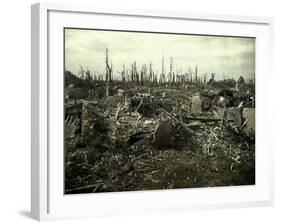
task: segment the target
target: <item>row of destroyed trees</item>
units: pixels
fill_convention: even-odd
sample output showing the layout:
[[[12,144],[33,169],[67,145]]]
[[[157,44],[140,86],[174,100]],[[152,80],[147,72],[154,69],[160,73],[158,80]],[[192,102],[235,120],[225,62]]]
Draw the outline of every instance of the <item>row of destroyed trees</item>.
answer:
[[[174,66],[174,61],[172,56],[170,59],[169,72],[165,73],[164,56],[162,56],[162,65],[160,74],[153,69],[152,63],[142,65],[141,69],[138,69],[135,61],[131,64],[129,68],[126,68],[125,64],[123,64],[122,72],[117,72],[120,74],[114,78],[113,75],[113,67],[112,62],[109,62],[109,52],[106,48],[105,67],[105,74],[91,73],[89,69],[84,69],[80,64],[80,69],[78,73],[78,77],[84,80],[97,81],[102,81],[111,82],[115,80],[120,81],[134,83],[138,85],[144,85],[151,84],[149,85],[167,84],[171,85],[176,84],[187,83],[200,84],[211,83],[215,82],[215,73],[211,73],[211,76],[209,80],[207,80],[207,72],[202,76],[198,76],[198,67],[196,64],[194,71],[190,68],[189,68],[188,72],[175,71]]]

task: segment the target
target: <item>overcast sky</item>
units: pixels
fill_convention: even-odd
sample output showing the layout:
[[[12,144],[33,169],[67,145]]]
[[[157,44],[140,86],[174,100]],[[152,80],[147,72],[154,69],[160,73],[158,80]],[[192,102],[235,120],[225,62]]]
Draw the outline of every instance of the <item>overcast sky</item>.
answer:
[[[166,73],[169,71],[169,65],[170,57],[174,57],[174,68],[184,72],[188,71],[189,66],[193,71],[196,64],[198,67],[198,74],[201,75],[205,73],[216,73],[216,79],[224,77],[237,79],[241,74],[246,78],[253,78],[255,74],[255,39],[249,38],[242,38],[188,35],[165,34],[126,32],[71,29],[65,29],[65,68],[75,74],[78,74],[79,64],[93,72],[104,72],[105,68],[105,49],[109,48],[109,58],[113,65],[113,69],[115,73],[122,70],[123,62],[128,68],[135,60],[139,69],[143,64],[151,62],[155,70],[161,72],[161,65],[162,55],[164,55]]]

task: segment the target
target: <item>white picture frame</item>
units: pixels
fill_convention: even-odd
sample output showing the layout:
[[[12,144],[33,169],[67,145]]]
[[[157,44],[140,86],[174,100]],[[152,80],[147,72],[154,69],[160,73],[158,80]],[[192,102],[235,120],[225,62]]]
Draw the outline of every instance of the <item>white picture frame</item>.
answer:
[[[32,179],[31,188],[31,214],[34,219],[42,220],[105,216],[162,212],[170,212],[200,209],[205,209],[273,205],[273,148],[270,133],[263,131],[270,128],[270,110],[267,106],[267,95],[262,93],[270,88],[271,84],[270,80],[273,43],[273,28],[274,20],[270,18],[242,16],[205,14],[201,13],[115,9],[100,9],[90,6],[38,3],[31,6],[32,20],[32,123],[31,175]],[[220,187],[191,189],[112,193],[101,194],[63,195],[63,181],[62,177],[63,165],[63,150],[62,139],[63,129],[61,100],[60,96],[63,92],[63,69],[62,47],[63,42],[62,27],[78,27],[128,30],[167,31],[171,29],[178,31],[181,25],[189,25],[181,32],[216,35],[251,36],[257,39],[256,62],[256,91],[257,99],[256,106],[257,110],[256,117],[256,176],[257,180],[255,186],[236,187]]]

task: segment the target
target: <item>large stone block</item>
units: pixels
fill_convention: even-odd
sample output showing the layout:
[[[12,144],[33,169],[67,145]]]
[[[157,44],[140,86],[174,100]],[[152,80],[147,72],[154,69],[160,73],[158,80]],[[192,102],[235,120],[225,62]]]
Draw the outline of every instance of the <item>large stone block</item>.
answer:
[[[191,101],[191,112],[194,113],[201,113],[202,111],[202,101],[200,97],[200,95],[193,95]]]

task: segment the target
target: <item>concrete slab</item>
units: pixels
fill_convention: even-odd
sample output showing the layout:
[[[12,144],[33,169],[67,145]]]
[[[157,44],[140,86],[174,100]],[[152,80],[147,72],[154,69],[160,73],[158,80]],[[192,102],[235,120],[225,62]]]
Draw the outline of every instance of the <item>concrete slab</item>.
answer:
[[[255,108],[244,108],[242,114],[243,118],[246,120],[248,120],[246,127],[246,129],[247,131],[255,133]]]

